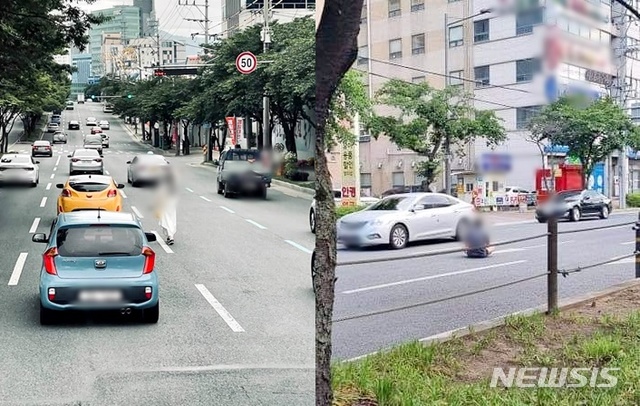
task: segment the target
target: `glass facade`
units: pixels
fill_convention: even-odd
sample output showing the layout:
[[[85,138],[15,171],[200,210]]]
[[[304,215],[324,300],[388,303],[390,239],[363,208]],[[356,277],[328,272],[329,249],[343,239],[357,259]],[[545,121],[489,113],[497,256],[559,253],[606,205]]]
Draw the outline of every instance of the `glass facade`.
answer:
[[[101,76],[105,74],[105,68],[102,59],[102,38],[103,33],[117,33],[121,35],[123,42],[140,37],[142,31],[140,14],[141,12],[140,8],[132,6],[117,6],[110,9],[96,11],[91,14],[112,17],[111,20],[94,27],[90,31],[90,40],[89,51],[91,55],[92,69],[92,75],[97,76]]]

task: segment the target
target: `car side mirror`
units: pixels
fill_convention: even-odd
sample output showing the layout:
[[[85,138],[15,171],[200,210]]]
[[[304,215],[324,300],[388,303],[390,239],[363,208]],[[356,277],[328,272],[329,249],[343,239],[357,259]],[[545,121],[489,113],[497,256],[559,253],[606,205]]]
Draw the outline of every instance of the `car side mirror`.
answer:
[[[132,162],[131,161],[127,161],[126,164],[131,164]]]
[[[32,242],[41,243],[48,243],[49,241],[49,240],[46,235],[47,234],[41,233],[37,233],[32,236]]]
[[[35,161],[36,164],[40,164],[40,161]]]
[[[68,158],[72,158],[72,155],[67,155]]]
[[[151,233],[145,232],[145,236],[146,238],[149,242],[153,242],[157,241],[157,238],[155,233]]]
[[[416,204],[413,208],[412,210],[414,211],[418,211],[425,210],[425,206],[421,204]]]
[[[117,188],[120,189],[126,188],[125,187],[125,185],[123,184],[117,184]]]
[[[60,183],[58,184],[56,184],[56,188],[61,189],[65,188],[64,187],[64,184]]]

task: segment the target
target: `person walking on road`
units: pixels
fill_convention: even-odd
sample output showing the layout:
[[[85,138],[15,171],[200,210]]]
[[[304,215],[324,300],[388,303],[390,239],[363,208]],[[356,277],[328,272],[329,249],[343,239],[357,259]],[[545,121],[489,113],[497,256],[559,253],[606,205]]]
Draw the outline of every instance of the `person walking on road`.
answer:
[[[172,246],[174,243],[174,238],[177,231],[177,187],[174,175],[169,169],[163,180],[161,186],[161,194],[159,200],[160,205],[156,213],[156,216],[162,229],[162,232],[167,244]]]
[[[489,236],[483,225],[482,220],[479,218],[473,221],[465,237],[465,246],[466,248],[465,253],[470,258],[486,258],[493,252],[494,248],[490,246],[490,241]]]

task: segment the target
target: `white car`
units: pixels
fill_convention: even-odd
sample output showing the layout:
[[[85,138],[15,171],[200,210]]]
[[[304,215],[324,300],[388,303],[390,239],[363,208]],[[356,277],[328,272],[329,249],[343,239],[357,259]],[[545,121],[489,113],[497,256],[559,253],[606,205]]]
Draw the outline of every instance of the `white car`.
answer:
[[[103,148],[109,148],[109,136],[105,133],[100,133],[99,135],[101,136],[102,140],[102,144]]]
[[[60,129],[60,125],[57,123],[50,122],[47,126],[47,131],[48,133],[52,133],[57,131]]]
[[[311,232],[315,234],[316,224],[316,218],[315,214],[316,206],[316,201],[315,196],[310,206],[309,217],[309,224]],[[364,206],[368,206],[373,204],[379,201],[380,199],[373,197],[360,197],[360,204]],[[341,204],[341,197],[342,195],[340,190],[334,190],[334,202],[337,207]]]
[[[99,122],[99,125],[102,130],[109,130],[110,128],[109,122],[107,120],[103,120]]]
[[[89,126],[97,126],[98,124],[97,119],[94,117],[88,117],[86,120],[86,125]]]
[[[39,182],[39,161],[35,161],[30,155],[22,154],[13,154],[9,153],[2,156],[0,160],[0,183],[19,184],[28,184],[32,187],[36,187]]]
[[[389,245],[394,249],[403,249],[409,242],[432,239],[451,238],[459,240],[464,238],[467,228],[476,215],[474,206],[451,196],[439,193],[409,193],[389,196],[361,211],[344,216],[337,223],[337,241],[348,248],[378,245]]]

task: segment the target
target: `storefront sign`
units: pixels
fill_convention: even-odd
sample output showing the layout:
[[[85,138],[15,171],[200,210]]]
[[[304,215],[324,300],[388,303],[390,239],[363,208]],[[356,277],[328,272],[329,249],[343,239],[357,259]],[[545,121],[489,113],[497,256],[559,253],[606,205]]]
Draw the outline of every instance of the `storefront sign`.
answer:
[[[226,117],[226,121],[231,141],[232,146],[235,146],[237,142],[236,123],[236,118],[234,117]]]
[[[244,118],[240,117],[236,117],[236,125],[237,143],[244,147],[245,148],[249,148],[248,143],[245,142],[244,127]]]
[[[590,82],[595,83],[606,86],[612,86],[614,78],[612,75],[601,72],[595,70],[587,69],[585,75],[585,79]]]
[[[342,177],[341,188],[342,192],[341,201],[341,206],[357,206],[359,201],[360,192],[359,183],[359,143],[356,142],[351,145],[347,144],[343,144],[342,149]],[[359,134],[359,117],[356,115],[353,125],[353,129],[356,135]]]

